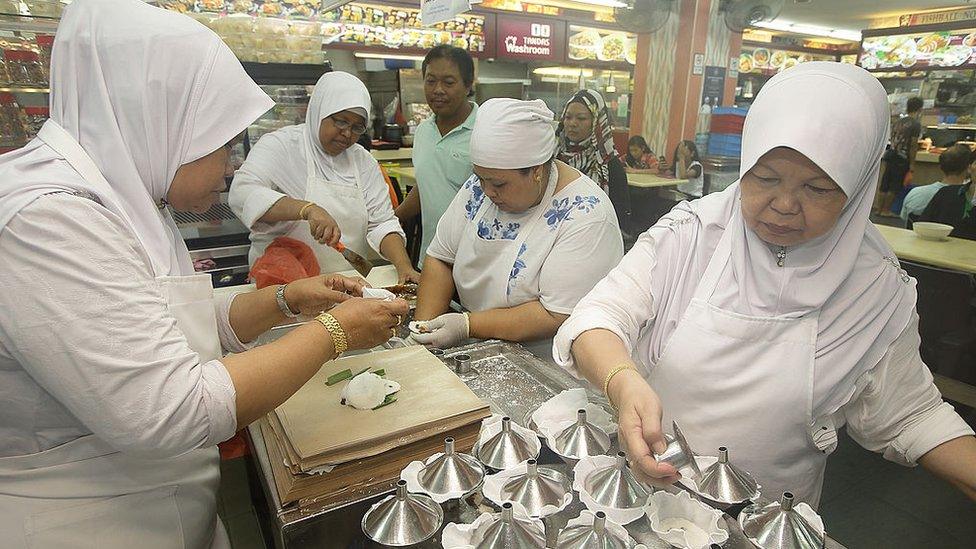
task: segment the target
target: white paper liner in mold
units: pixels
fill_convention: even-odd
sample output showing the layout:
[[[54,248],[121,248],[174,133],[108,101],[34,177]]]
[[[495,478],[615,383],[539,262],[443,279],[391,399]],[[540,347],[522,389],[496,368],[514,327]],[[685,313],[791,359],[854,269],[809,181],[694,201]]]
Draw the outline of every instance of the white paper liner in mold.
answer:
[[[448,523],[444,528],[441,535],[442,545],[444,549],[474,549],[474,543],[473,537],[478,528],[492,519],[491,513],[482,513],[474,522],[469,524],[463,523]]]
[[[700,491],[694,476],[694,471],[689,464],[679,470],[681,477],[677,483],[697,494],[704,496]],[[710,466],[718,462],[718,458],[713,456],[696,456],[695,459],[700,471],[703,471]]]
[[[606,514],[609,521],[622,525],[626,525],[646,515],[643,507],[628,509],[618,509],[602,505],[595,501],[589,493],[584,489],[584,481],[595,469],[616,466],[616,457],[602,455],[582,458],[573,469],[574,473],[573,488],[580,494],[580,501],[592,512],[602,511]]]
[[[510,500],[502,498],[502,490],[509,479],[527,472],[527,462],[523,462],[513,467],[485,477],[482,492],[484,496],[499,507]],[[528,511],[522,504],[512,501],[513,508],[517,516],[536,518],[544,518],[560,512],[569,506],[573,500],[573,494],[571,489],[565,495],[559,507],[550,505],[544,506],[538,516],[530,515]]]
[[[382,288],[364,287],[362,293],[362,298],[375,299],[392,300],[396,298],[396,295],[388,290]]]
[[[409,492],[426,494],[439,504],[465,496],[468,492],[459,491],[444,493],[434,493],[426,490],[419,484],[419,473],[426,465],[431,463],[443,455],[443,453],[438,453],[431,456],[424,461],[414,461],[407,465],[401,472],[400,479],[407,481],[407,487]]]
[[[556,436],[568,427],[577,421],[577,415],[579,408],[587,411],[587,420],[608,434],[613,434],[617,432],[617,424],[613,421],[613,417],[602,407],[594,403],[588,402],[585,390],[581,388],[576,388],[562,391],[542,404],[531,415],[532,420],[551,448],[553,448]]]
[[[675,495],[661,490],[652,494],[648,501],[646,512],[652,529],[661,539],[674,546],[683,549],[706,549],[712,544],[722,545],[729,539],[729,533],[720,523],[724,524],[723,513],[694,499],[685,491]],[[679,528],[667,529],[661,525],[672,519],[678,519],[690,522],[702,530],[704,534],[703,539],[693,540],[687,538],[685,530]]]
[[[486,442],[496,435],[501,432],[501,421],[504,416],[497,414],[492,414],[490,417],[483,420],[479,435],[478,449],[482,443]],[[526,440],[529,444],[534,456],[538,457],[542,447],[541,442],[536,433],[520,425],[512,418],[511,425],[512,431],[518,434]]]
[[[623,526],[614,522],[608,518],[606,525],[606,529],[613,533],[614,536],[620,539],[628,540],[629,546],[636,548],[645,546],[636,543],[627,531]],[[566,528],[577,526],[591,526],[595,518],[595,512],[588,510],[581,510],[580,515],[568,521]]]

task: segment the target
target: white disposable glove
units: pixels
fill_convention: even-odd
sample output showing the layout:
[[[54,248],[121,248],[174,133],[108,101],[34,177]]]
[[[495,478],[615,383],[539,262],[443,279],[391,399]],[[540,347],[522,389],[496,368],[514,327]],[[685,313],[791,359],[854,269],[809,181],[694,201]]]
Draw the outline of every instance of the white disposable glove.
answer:
[[[436,347],[444,349],[452,347],[469,337],[469,323],[467,313],[447,313],[425,322],[416,322],[428,329],[430,333],[412,333],[412,339],[423,345]]]

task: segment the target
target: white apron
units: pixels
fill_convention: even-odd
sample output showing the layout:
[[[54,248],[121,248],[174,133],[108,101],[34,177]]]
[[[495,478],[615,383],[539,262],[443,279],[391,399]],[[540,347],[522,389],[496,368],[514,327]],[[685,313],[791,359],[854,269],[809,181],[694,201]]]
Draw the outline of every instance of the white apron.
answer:
[[[0,530],[4,535],[2,545],[7,548],[175,549],[208,547],[229,548],[229,542],[216,513],[216,493],[219,482],[219,455],[216,447],[191,451],[174,458],[157,459],[130,456],[118,452],[94,435],[88,435],[36,454],[0,458]],[[209,274],[181,277],[157,277],[157,282],[179,326],[202,361],[219,358],[221,353],[212,298],[213,290]],[[59,126],[49,120],[37,136],[62,155],[90,184],[100,187],[108,185],[84,150]]]
[[[352,187],[334,183],[320,176],[316,168],[309,143],[305,139],[305,149],[307,169],[306,192],[304,199],[325,209],[336,221],[341,231],[341,241],[348,248],[368,259],[377,259],[378,257],[369,245],[366,236],[368,228],[368,212],[361,185],[358,167],[353,161],[353,168],[356,185]],[[308,223],[304,221],[290,222],[291,227],[285,235],[303,242],[311,247],[315,254],[322,274],[352,270],[353,266],[335,249],[319,243],[310,235]],[[264,253],[265,249],[277,235],[269,234],[253,236],[249,259],[251,264]]]
[[[816,509],[819,502],[827,454],[817,447],[811,436],[815,344],[818,330],[816,316],[797,319],[752,317],[720,309],[707,303],[722,268],[721,262],[715,260],[728,248],[728,238],[723,238],[704,273],[695,295],[657,362],[650,370],[648,381],[663,402],[663,427],[670,432],[672,420],[676,420],[695,451],[700,454],[717,456],[719,446],[729,447],[730,460],[756,476],[767,499],[778,500],[783,491],[790,491]]]
[[[489,207],[490,199],[485,197],[472,222],[463,233],[459,242],[452,271],[454,281],[462,306],[468,311],[481,311],[518,305],[509,300],[508,290],[509,278],[522,246],[534,228],[543,220],[547,205],[551,202],[558,179],[558,171],[553,164],[545,193],[541,202],[535,208],[519,219],[522,223],[518,234],[514,240],[499,239],[485,240],[478,236],[478,224],[484,217]]]

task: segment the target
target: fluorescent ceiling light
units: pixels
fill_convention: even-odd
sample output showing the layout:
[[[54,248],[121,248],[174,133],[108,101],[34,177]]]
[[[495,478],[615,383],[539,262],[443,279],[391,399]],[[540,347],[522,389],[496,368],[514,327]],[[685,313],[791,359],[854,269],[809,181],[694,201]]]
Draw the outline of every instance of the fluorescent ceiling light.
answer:
[[[772,21],[755,23],[751,26],[772,30],[806,35],[832,38],[853,41],[861,41],[861,31],[842,29],[832,29],[825,27],[790,22],[776,19]]]
[[[617,0],[569,0],[576,3],[597,6],[603,7],[618,8],[622,8],[627,7],[628,4],[625,2]]]
[[[543,67],[534,69],[532,73],[542,76],[562,76],[575,78],[581,75],[581,71],[583,76],[588,78],[593,76],[593,71],[590,69],[577,69],[566,67]]]
[[[387,54],[363,52],[354,52],[354,56],[358,58],[369,59],[384,59],[401,60],[422,61],[425,57],[416,55],[391,54]]]

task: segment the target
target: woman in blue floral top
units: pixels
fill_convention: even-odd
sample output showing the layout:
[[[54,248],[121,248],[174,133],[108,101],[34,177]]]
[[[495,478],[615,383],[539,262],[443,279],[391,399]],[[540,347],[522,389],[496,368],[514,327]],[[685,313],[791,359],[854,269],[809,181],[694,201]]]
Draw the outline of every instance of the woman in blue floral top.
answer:
[[[449,347],[469,337],[524,341],[552,337],[580,299],[621,260],[623,253],[621,236],[614,208],[598,183],[554,157],[556,146],[552,125],[554,114],[540,101],[521,101],[510,99],[491,99],[481,106],[471,137],[471,155],[475,174],[466,182],[441,219],[427,253],[419,291],[416,319],[425,322],[429,332],[413,336],[422,344]],[[448,313],[450,301],[456,290],[467,313]]]

